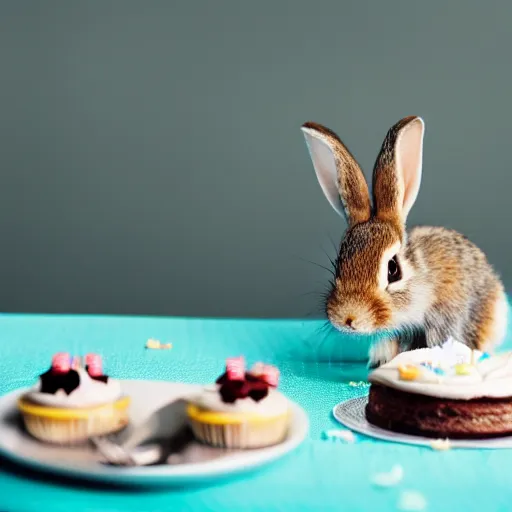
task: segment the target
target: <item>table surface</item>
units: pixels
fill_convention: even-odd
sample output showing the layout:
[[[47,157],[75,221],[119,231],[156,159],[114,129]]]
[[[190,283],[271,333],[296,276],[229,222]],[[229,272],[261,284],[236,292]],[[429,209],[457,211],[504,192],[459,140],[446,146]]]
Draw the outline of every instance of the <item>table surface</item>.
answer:
[[[250,510],[396,511],[401,490],[414,490],[424,494],[430,511],[458,510],[510,511],[512,451],[458,450],[439,452],[430,449],[382,442],[359,436],[354,445],[322,440],[322,431],[340,426],[332,419],[331,410],[340,401],[366,393],[366,385],[354,386],[348,382],[364,380],[367,374],[363,360],[368,347],[366,341],[342,338],[324,328],[322,321],[270,320],[230,320],[134,317],[24,315],[0,315],[0,330],[2,341],[0,394],[33,384],[35,376],[45,370],[53,353],[63,350],[76,353],[95,352],[103,354],[108,373],[117,378],[164,380],[209,384],[222,372],[226,357],[244,354],[249,364],[259,360],[278,364],[282,374],[280,389],[304,407],[311,419],[310,436],[303,445],[283,459],[254,473],[209,487],[174,490],[162,488],[141,490],[104,487],[60,480],[54,476],[38,475],[3,461],[0,470],[0,511],[130,511],[207,510],[211,511]],[[376,472],[389,471],[394,464],[402,464],[404,476],[401,485],[385,490],[372,486],[370,479]],[[173,350],[161,351],[144,349],[148,337],[173,342]],[[503,348],[512,347],[510,334]]]

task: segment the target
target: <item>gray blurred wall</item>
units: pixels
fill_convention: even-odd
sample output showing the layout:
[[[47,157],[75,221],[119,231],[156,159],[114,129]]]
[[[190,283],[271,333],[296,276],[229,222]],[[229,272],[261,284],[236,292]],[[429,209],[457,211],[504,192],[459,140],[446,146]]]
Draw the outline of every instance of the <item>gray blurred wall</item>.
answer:
[[[418,114],[426,120],[424,175],[419,198],[409,223],[441,224],[460,230],[482,247],[510,288],[512,281],[510,222],[508,214],[512,175],[510,167],[512,102],[512,68],[510,64],[512,4],[506,2],[444,1],[416,2],[275,0],[241,1],[39,1],[3,0],[0,4],[0,311],[223,316],[298,317],[315,312],[328,274],[305,259],[325,266],[345,227],[322,196],[299,127],[306,120],[318,121],[336,130],[369,174],[387,128],[404,115]]]

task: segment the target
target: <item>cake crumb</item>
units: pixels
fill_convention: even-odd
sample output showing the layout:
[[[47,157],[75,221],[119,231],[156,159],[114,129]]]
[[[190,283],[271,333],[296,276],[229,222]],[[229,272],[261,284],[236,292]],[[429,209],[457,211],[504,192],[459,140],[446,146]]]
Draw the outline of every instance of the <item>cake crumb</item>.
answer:
[[[338,429],[332,429],[323,432],[323,440],[341,440],[345,442],[350,444],[355,443],[356,439],[352,431],[348,430]]]
[[[422,511],[427,507],[427,502],[424,496],[420,493],[416,491],[403,491],[400,495],[398,506],[399,510],[412,512],[415,511]]]
[[[401,481],[403,477],[403,470],[402,466],[397,464],[393,466],[390,472],[377,473],[373,476],[372,481],[373,484],[379,487],[390,487],[398,485]]]
[[[146,344],[146,348],[149,349],[171,349],[172,347],[172,343],[169,343],[163,344],[158,340],[156,340],[151,338],[147,340]]]
[[[431,441],[430,445],[433,450],[442,451],[450,450],[451,448],[451,444],[449,439],[437,439],[432,441]]]
[[[364,381],[360,381],[358,382],[354,381],[350,381],[349,384],[349,386],[354,387],[365,387],[369,386],[369,383]]]

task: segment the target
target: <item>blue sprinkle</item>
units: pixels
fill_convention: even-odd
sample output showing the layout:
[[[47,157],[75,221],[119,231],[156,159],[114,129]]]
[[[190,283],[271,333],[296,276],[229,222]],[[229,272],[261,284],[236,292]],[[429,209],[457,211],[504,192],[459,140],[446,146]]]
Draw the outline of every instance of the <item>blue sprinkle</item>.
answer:
[[[428,370],[438,375],[443,375],[445,374],[444,370],[438,367],[435,367],[428,363],[422,362],[424,363],[420,363],[420,366],[422,366]]]
[[[490,358],[490,355],[487,353],[483,353],[480,357],[478,361],[479,361],[479,362],[484,360]]]

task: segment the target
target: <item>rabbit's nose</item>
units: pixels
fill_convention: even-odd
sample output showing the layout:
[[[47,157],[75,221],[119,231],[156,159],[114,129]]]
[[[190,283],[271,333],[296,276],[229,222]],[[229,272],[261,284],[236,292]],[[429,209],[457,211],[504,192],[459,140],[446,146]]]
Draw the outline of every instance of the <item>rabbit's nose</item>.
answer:
[[[353,319],[351,317],[347,317],[345,321],[345,325],[349,328],[353,328],[352,323],[353,325]]]

